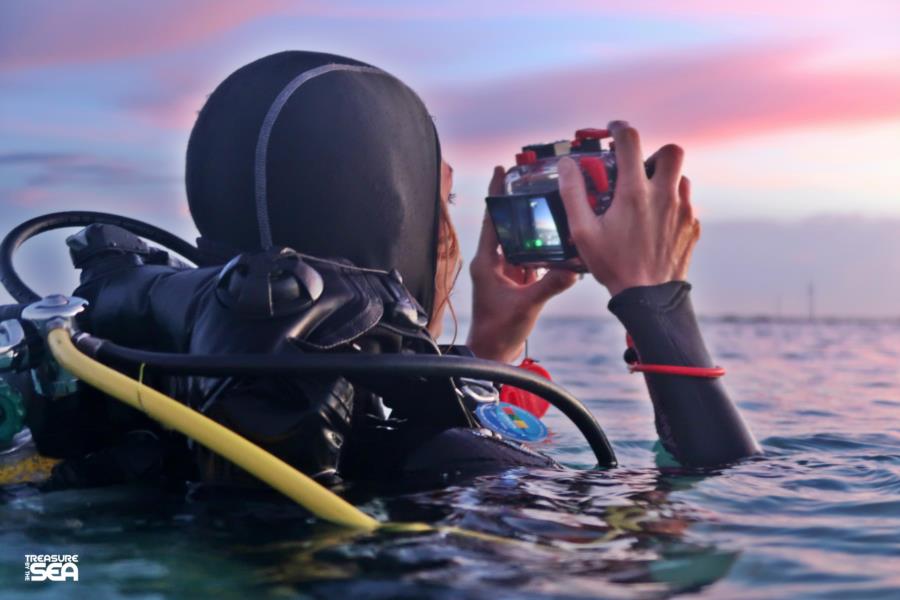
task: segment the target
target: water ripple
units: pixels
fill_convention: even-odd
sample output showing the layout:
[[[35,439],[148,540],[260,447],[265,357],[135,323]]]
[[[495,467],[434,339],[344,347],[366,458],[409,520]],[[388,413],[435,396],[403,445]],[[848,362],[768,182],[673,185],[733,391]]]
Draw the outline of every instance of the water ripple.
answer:
[[[621,359],[622,331],[616,323],[549,320],[531,340],[531,349],[559,380],[581,395],[611,437],[624,467],[606,472],[566,469],[516,470],[441,490],[370,498],[362,507],[380,518],[456,525],[521,541],[510,545],[444,535],[361,535],[318,524],[297,508],[263,499],[208,497],[126,488],[40,494],[24,485],[0,490],[0,575],[5,583],[21,580],[22,551],[80,553],[84,575],[77,591],[84,597],[352,598],[657,598],[686,594],[724,598],[897,598],[900,590],[900,325],[871,323],[703,322],[716,358],[730,370],[726,380],[767,453],[724,470],[698,471],[657,467],[651,407],[640,377],[627,375]],[[553,410],[545,419],[553,434],[540,448],[570,467],[589,468],[594,460],[577,431]],[[65,597],[66,589],[47,587],[41,597]]]

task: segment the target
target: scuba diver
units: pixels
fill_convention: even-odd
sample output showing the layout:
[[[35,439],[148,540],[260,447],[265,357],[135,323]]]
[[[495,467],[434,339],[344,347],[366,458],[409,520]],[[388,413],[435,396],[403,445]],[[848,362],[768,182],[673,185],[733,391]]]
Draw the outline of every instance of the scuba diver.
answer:
[[[553,460],[485,423],[480,406],[497,398],[486,361],[463,377],[447,377],[448,365],[476,364],[471,357],[495,361],[498,374],[519,356],[545,302],[574,284],[578,274],[557,268],[544,273],[506,263],[488,216],[470,269],[474,290],[472,322],[467,346],[438,347],[436,341],[462,261],[449,210],[453,171],[442,155],[434,123],[420,98],[398,79],[372,65],[330,54],[290,51],[264,57],[235,71],[211,93],[193,128],[185,157],[189,211],[200,233],[192,267],[144,241],[123,222],[93,222],[67,240],[81,283],[73,294],[89,303],[77,321],[80,330],[107,342],[79,346],[106,357],[108,363],[214,419],[328,487],[360,482],[436,486],[513,467],[559,467]],[[642,362],[703,370],[714,367],[694,317],[686,275],[700,227],[691,209],[689,180],[681,175],[682,150],[666,145],[646,160],[655,166],[648,179],[637,131],[622,121],[609,124],[620,166],[613,207],[601,218],[588,209],[584,179],[574,160],[559,163],[559,185],[574,240],[586,270],[611,293],[609,308],[624,325]],[[28,376],[6,377],[26,395],[27,421],[40,454],[61,459],[43,487],[53,489],[158,480],[250,484],[253,478],[216,454],[87,386],[52,399],[30,388]],[[661,444],[682,466],[721,466],[759,452],[759,447],[719,379],[657,373],[645,374]],[[148,353],[215,358],[256,354],[282,360],[320,358],[323,365],[345,364],[345,369],[250,373],[250,368],[220,373],[211,366],[189,376],[179,371],[177,357],[159,369]],[[399,367],[376,372],[353,369],[360,355],[391,356]],[[490,192],[501,193],[505,169],[496,167]],[[600,466],[616,464],[608,445]]]

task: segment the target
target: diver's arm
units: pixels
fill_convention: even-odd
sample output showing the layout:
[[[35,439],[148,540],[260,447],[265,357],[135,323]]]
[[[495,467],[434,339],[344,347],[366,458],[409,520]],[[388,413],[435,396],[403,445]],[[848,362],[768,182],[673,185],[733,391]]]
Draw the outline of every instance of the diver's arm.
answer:
[[[685,466],[710,466],[723,464],[758,453],[760,449],[721,380],[674,375],[644,374],[654,407],[657,431],[666,450]],[[690,284],[682,281],[674,281],[658,285],[634,287],[624,290],[610,299],[609,308],[619,319],[631,335],[642,362],[648,364],[706,367],[715,366],[708,352],[699,329],[690,298]]]
[[[477,252],[470,265],[470,273],[473,285],[472,320],[467,345],[476,357],[503,362],[512,362],[523,353],[526,339],[533,328],[541,311],[548,300],[569,288],[577,281],[577,274],[563,270],[551,270],[542,277],[538,277],[536,269],[518,266],[507,263],[499,252],[499,242],[489,216],[486,211],[483,222]],[[502,166],[496,166],[489,187],[489,195],[503,195],[505,170]]]
[[[642,362],[652,364],[712,367],[689,301],[686,279],[692,253],[701,231],[692,207],[690,181],[681,174],[684,151],[674,144],[665,145],[644,162],[639,133],[625,122],[617,121],[608,124],[614,138],[618,173],[612,205],[605,214],[597,216],[588,204],[583,177],[573,159],[563,158],[559,163],[560,188],[572,235],[582,261],[594,277],[614,296],[609,306],[631,333]],[[666,448],[685,465],[700,466],[720,464],[758,452],[757,446],[720,381],[658,374],[646,377],[656,414],[658,431]],[[645,166],[652,165],[650,177]]]

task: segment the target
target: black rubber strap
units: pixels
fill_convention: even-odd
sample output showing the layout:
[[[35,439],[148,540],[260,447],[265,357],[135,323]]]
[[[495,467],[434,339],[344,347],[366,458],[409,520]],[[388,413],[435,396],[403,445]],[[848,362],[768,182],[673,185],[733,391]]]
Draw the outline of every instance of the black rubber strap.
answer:
[[[42,297],[25,284],[16,271],[13,262],[14,255],[18,248],[31,238],[45,232],[61,228],[82,227],[97,223],[119,226],[139,236],[154,242],[200,266],[204,265],[204,259],[198,249],[186,241],[162,229],[135,219],[107,213],[87,211],[64,211],[40,216],[20,224],[7,234],[0,245],[0,282],[15,300],[28,305]]]
[[[451,356],[380,354],[265,354],[197,355],[150,352],[128,348],[85,334],[79,334],[74,341],[82,352],[99,360],[140,365],[169,374],[211,376],[309,374],[340,374],[346,376],[396,376],[401,374],[427,378],[465,377],[512,385],[539,395],[558,409],[573,422],[589,443],[601,467],[613,467],[617,465],[615,454],[604,432],[591,413],[580,401],[563,388],[535,374],[507,365],[488,360]]]

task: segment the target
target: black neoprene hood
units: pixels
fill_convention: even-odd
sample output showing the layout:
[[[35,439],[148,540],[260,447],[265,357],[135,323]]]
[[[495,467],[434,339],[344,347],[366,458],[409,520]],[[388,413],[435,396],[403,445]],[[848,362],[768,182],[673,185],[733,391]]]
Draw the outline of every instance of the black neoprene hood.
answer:
[[[433,302],[440,207],[440,146],[432,120],[421,99],[401,81],[380,69],[352,59],[321,53],[287,51],[265,57],[236,70],[212,92],[193,127],[187,151],[186,182],[190,211],[201,236],[201,248],[225,261],[237,252],[284,246],[321,257],[342,257],[364,267],[399,270],[407,287],[429,313]]]

